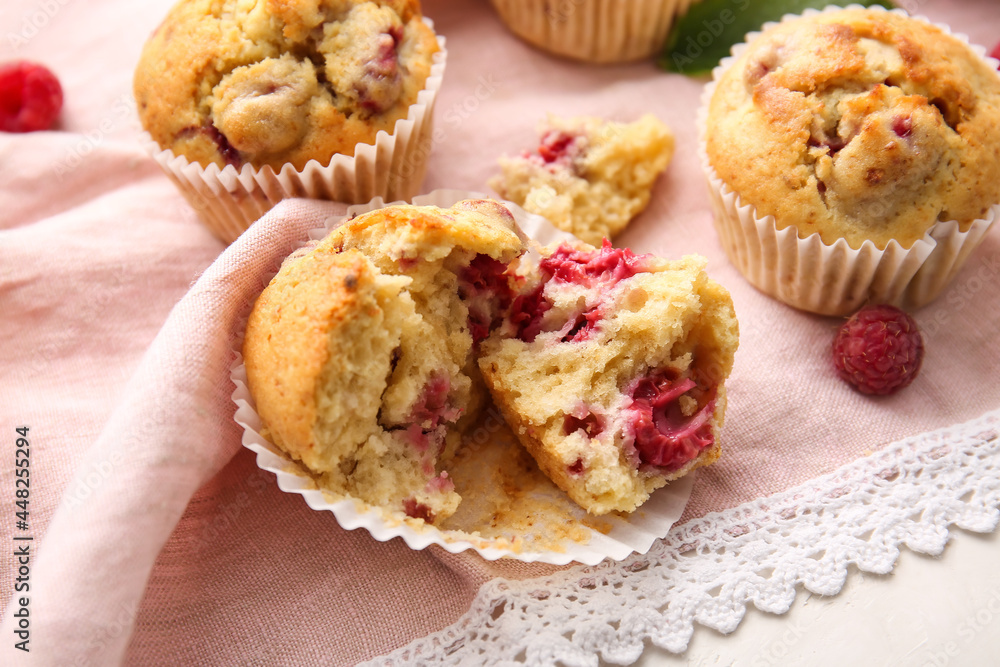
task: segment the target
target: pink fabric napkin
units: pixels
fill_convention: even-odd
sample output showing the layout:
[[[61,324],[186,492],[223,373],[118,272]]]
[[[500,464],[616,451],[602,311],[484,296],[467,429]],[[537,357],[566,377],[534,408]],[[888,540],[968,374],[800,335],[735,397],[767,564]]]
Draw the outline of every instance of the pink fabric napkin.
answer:
[[[67,104],[59,131],[0,138],[0,393],[0,441],[11,444],[0,464],[0,513],[4,539],[30,536],[30,655],[13,649],[15,561],[12,548],[0,548],[0,590],[4,613],[0,649],[4,664],[349,664],[380,655],[459,619],[481,584],[496,576],[523,578],[552,572],[553,567],[486,562],[472,554],[450,555],[436,548],[414,553],[399,540],[379,544],[363,532],[343,531],[330,514],[311,511],[298,497],[282,493],[240,445],[229,381],[230,348],[247,308],[284,255],[341,205],[299,201],[284,202],[227,251],[198,224],[193,212],[141,150],[129,96],[131,71],[142,43],[171,2],[40,3],[22,0],[1,6],[0,59],[27,57],[51,64],[66,87]],[[731,382],[724,457],[698,477],[686,517],[695,517],[787,488],[909,435],[968,419],[1000,406],[1000,240],[994,229],[940,301],[916,313],[929,351],[920,380],[895,398],[871,399],[853,393],[831,374],[827,349],[838,320],[797,313],[754,291],[729,264],[716,241],[695,153],[694,114],[702,82],[663,74],[649,64],[595,68],[552,59],[510,37],[483,1],[470,3],[425,2],[425,10],[447,37],[451,55],[437,113],[438,129],[426,186],[485,190],[500,152],[516,153],[534,142],[534,125],[545,113],[601,115],[629,121],[648,110],[668,122],[678,135],[678,153],[647,209],[618,242],[673,257],[693,251],[708,256],[710,273],[731,290],[742,327],[741,345]],[[1000,6],[988,0],[947,3],[928,0],[915,8],[991,46],[1000,34]],[[31,491],[28,530],[15,528],[13,441],[20,426],[30,426]]]

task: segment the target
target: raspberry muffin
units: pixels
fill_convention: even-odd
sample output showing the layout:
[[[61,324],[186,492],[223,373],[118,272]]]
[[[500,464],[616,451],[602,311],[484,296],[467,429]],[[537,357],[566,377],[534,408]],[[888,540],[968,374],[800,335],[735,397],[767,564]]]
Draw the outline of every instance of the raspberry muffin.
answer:
[[[269,439],[308,469],[323,489],[339,497],[349,497],[429,523],[439,522],[453,513],[460,501],[446,470],[467,423],[474,421],[486,397],[474,358],[480,340],[499,324],[507,286],[506,267],[523,249],[509,211],[493,201],[466,201],[449,208],[399,206],[376,210],[346,223],[305,254],[288,260],[258,299],[249,318],[243,350],[249,388]]]
[[[945,29],[899,13],[876,8],[826,11],[788,19],[755,37],[719,68],[707,94],[702,127],[704,158],[717,211],[717,222],[727,253],[756,286],[796,306],[827,314],[849,313],[868,300],[915,307],[934,299],[984,233],[1000,199],[1000,143],[994,129],[1000,121],[1000,79],[994,65]]]
[[[591,244],[599,245],[603,239],[618,234],[648,204],[653,183],[671,160],[674,150],[674,137],[667,126],[650,114],[633,123],[608,122],[592,117],[565,119],[550,116],[540,129],[540,142],[537,150],[516,158],[504,157],[500,159],[502,174],[489,183],[502,197],[546,218],[559,228]]]
[[[609,3],[602,0],[492,0],[492,4],[503,21],[513,33],[530,44],[556,55],[596,64],[628,62],[652,57],[660,52],[675,18],[684,13],[694,0],[627,0]]]
[[[258,216],[282,196],[316,196],[361,203],[377,195],[393,198],[412,195],[422,179],[425,154],[397,155],[399,149],[416,151],[425,131],[423,119],[440,75],[433,72],[441,47],[429,25],[422,20],[417,0],[332,0],[220,4],[204,0],[180,0],[147,42],[136,69],[133,85],[141,123],[163,155],[161,161],[199,210],[213,218]],[[216,212],[212,202],[221,196],[231,199],[227,210]],[[240,210],[240,200],[257,197],[257,209]],[[391,136],[388,142],[381,140],[376,154],[376,137],[381,131]]]
[[[523,283],[502,325],[483,344],[479,364],[496,404],[543,471],[578,504],[593,514],[634,510],[657,488],[719,457],[719,432],[724,420],[726,397],[724,382],[731,370],[738,341],[738,327],[729,293],[703,273],[705,259],[692,256],[674,262],[611,247],[607,241],[601,249],[563,245],[546,250],[537,267],[529,265],[519,270]]]

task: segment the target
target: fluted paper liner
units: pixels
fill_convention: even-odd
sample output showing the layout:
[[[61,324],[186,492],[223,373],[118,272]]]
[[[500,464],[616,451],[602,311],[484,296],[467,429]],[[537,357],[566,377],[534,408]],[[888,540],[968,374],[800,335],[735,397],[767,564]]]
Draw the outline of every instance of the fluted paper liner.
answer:
[[[911,311],[935,300],[953,278],[1000,214],[1000,203],[991,207],[984,218],[974,221],[964,233],[956,221],[939,221],[908,249],[892,239],[883,250],[868,240],[855,250],[843,239],[826,245],[817,233],[801,239],[794,224],[778,230],[774,216],[759,217],[754,206],[745,203],[718,175],[709,160],[706,149],[706,134],[708,107],[718,81],[760,33],[751,31],[713,71],[713,80],[706,85],[697,118],[700,160],[707,179],[715,226],[725,252],[744,277],[759,290],[796,308],[824,315],[849,315],[867,303],[888,303]],[[914,16],[965,42],[969,43],[965,35],[952,33],[947,26],[929,21],[925,16]],[[997,69],[998,61],[987,57],[984,48],[969,44],[971,50]],[[817,15],[819,10],[806,10],[801,16]],[[795,20],[799,15],[786,15],[781,21]],[[843,8],[830,6],[821,11],[836,11]],[[876,5],[874,11],[890,11]],[[890,10],[908,16],[904,10]],[[763,31],[776,24],[763,25]]]
[[[326,166],[312,159],[300,170],[287,163],[277,173],[270,165],[258,169],[246,163],[238,170],[230,164],[221,169],[215,164],[205,167],[169,150],[164,150],[146,133],[146,146],[148,151],[198,213],[200,218],[220,240],[230,243],[272,207],[285,198],[302,197],[360,204],[381,197],[390,200],[409,200],[421,191],[431,147],[434,102],[442,82],[447,59],[446,39],[437,35],[440,50],[434,55],[431,71],[415,103],[410,106],[406,117],[396,121],[392,133],[378,131],[374,144],[359,144],[353,156],[336,154]],[[424,22],[433,28],[433,23],[425,17]]]
[[[350,530],[363,528],[381,542],[400,536],[410,548],[419,550],[435,544],[453,553],[472,549],[488,560],[507,557],[527,562],[540,562],[560,565],[572,562],[595,564],[607,558],[621,560],[633,553],[646,553],[657,538],[664,537],[683,512],[691,491],[694,475],[689,475],[655,491],[647,502],[630,515],[614,514],[586,520],[602,529],[596,530],[584,525],[585,513],[552,484],[545,501],[561,508],[560,514],[577,516],[578,528],[585,531],[586,539],[563,539],[557,542],[547,535],[540,535],[552,548],[532,549],[531,545],[539,542],[528,535],[520,546],[505,538],[489,539],[465,530],[443,530],[351,498],[338,498],[320,489],[303,468],[261,434],[262,424],[246,384],[246,373],[240,352],[242,345],[241,339],[236,345],[237,358],[231,369],[231,378],[236,387],[232,397],[237,406],[235,419],[244,429],[242,445],[256,453],[258,466],[275,474],[279,488],[286,492],[300,494],[312,509],[333,512],[340,526]],[[522,230],[529,238],[543,245],[573,238],[541,217],[527,212],[512,203],[502,202],[510,209]],[[454,190],[439,190],[414,198],[413,204],[449,207],[461,200],[486,198],[484,194]],[[390,205],[378,199],[366,205],[352,206],[344,217],[329,220],[324,228],[315,230],[309,236],[314,239],[323,238],[332,229],[353,216]],[[545,531],[544,517],[534,520],[535,531]],[[475,498],[463,497],[463,503],[476,502]],[[466,434],[477,431],[471,427]]]
[[[613,63],[633,61],[652,57],[660,52],[675,18],[696,0],[492,0],[493,6],[511,31],[529,43],[557,55],[593,63]]]

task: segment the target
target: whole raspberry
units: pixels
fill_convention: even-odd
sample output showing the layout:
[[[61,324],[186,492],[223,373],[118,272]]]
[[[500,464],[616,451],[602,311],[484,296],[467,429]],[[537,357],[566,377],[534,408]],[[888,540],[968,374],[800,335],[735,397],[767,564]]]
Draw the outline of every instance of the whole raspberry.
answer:
[[[50,70],[41,65],[25,61],[0,64],[0,131],[9,132],[26,132],[49,129],[58,115],[63,103],[63,93],[59,82]]]
[[[919,372],[924,352],[923,342],[914,320],[902,310],[889,305],[871,305],[863,308],[853,315],[840,329],[833,343],[834,363],[839,376],[865,394],[882,395],[890,394],[910,384]]]

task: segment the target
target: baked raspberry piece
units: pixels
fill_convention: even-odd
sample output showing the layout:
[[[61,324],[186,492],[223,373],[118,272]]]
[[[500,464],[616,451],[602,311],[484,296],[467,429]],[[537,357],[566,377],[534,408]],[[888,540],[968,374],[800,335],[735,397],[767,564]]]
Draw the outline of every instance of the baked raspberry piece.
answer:
[[[555,163],[562,167],[575,171],[574,161],[584,150],[586,144],[585,140],[581,134],[568,132],[560,130],[550,130],[543,133],[541,137],[536,157],[530,153],[525,154],[525,159],[538,163],[551,165]]]
[[[698,384],[690,378],[679,378],[670,368],[652,374],[637,381],[626,393],[632,396],[632,403],[627,410],[633,414],[629,425],[634,447],[640,462],[671,471],[677,470],[698,457],[702,451],[714,445],[714,436],[710,422],[715,406],[714,391],[697,393]],[[702,406],[692,414],[685,414],[680,400],[685,396]],[[700,403],[693,395],[698,393],[705,396]]]
[[[59,81],[50,70],[40,64],[24,61],[0,65],[0,131],[20,133],[50,129],[59,115],[63,102],[63,93]]]
[[[537,273],[541,283],[514,299],[508,319],[514,328],[510,334],[529,344],[542,331],[560,331],[562,342],[576,342],[587,340],[602,318],[601,293],[612,289],[620,282],[644,270],[649,256],[636,256],[631,250],[614,248],[606,238],[600,250],[577,249],[564,242],[540,260]],[[559,293],[570,294],[569,300],[581,290],[588,291],[590,295],[567,309],[552,310]]]
[[[561,246],[544,250],[536,268],[525,261],[518,271],[524,281],[504,323],[482,343],[479,365],[497,406],[540,468],[579,505],[592,514],[634,510],[659,486],[717,458],[725,405],[724,381],[730,372],[739,337],[729,293],[704,275],[704,258],[689,257],[673,262],[603,244],[602,248]]]
[[[513,298],[513,291],[510,284],[510,280],[506,274],[507,265],[500,261],[485,254],[478,254],[461,273],[459,277],[459,295],[469,308],[469,328],[475,344],[486,338],[510,306]]]
[[[915,321],[903,311],[891,305],[870,305],[861,309],[843,324],[833,342],[833,355],[835,368],[839,376],[863,393],[873,395],[889,395],[907,386],[916,378],[922,363],[924,352],[923,340]]]

